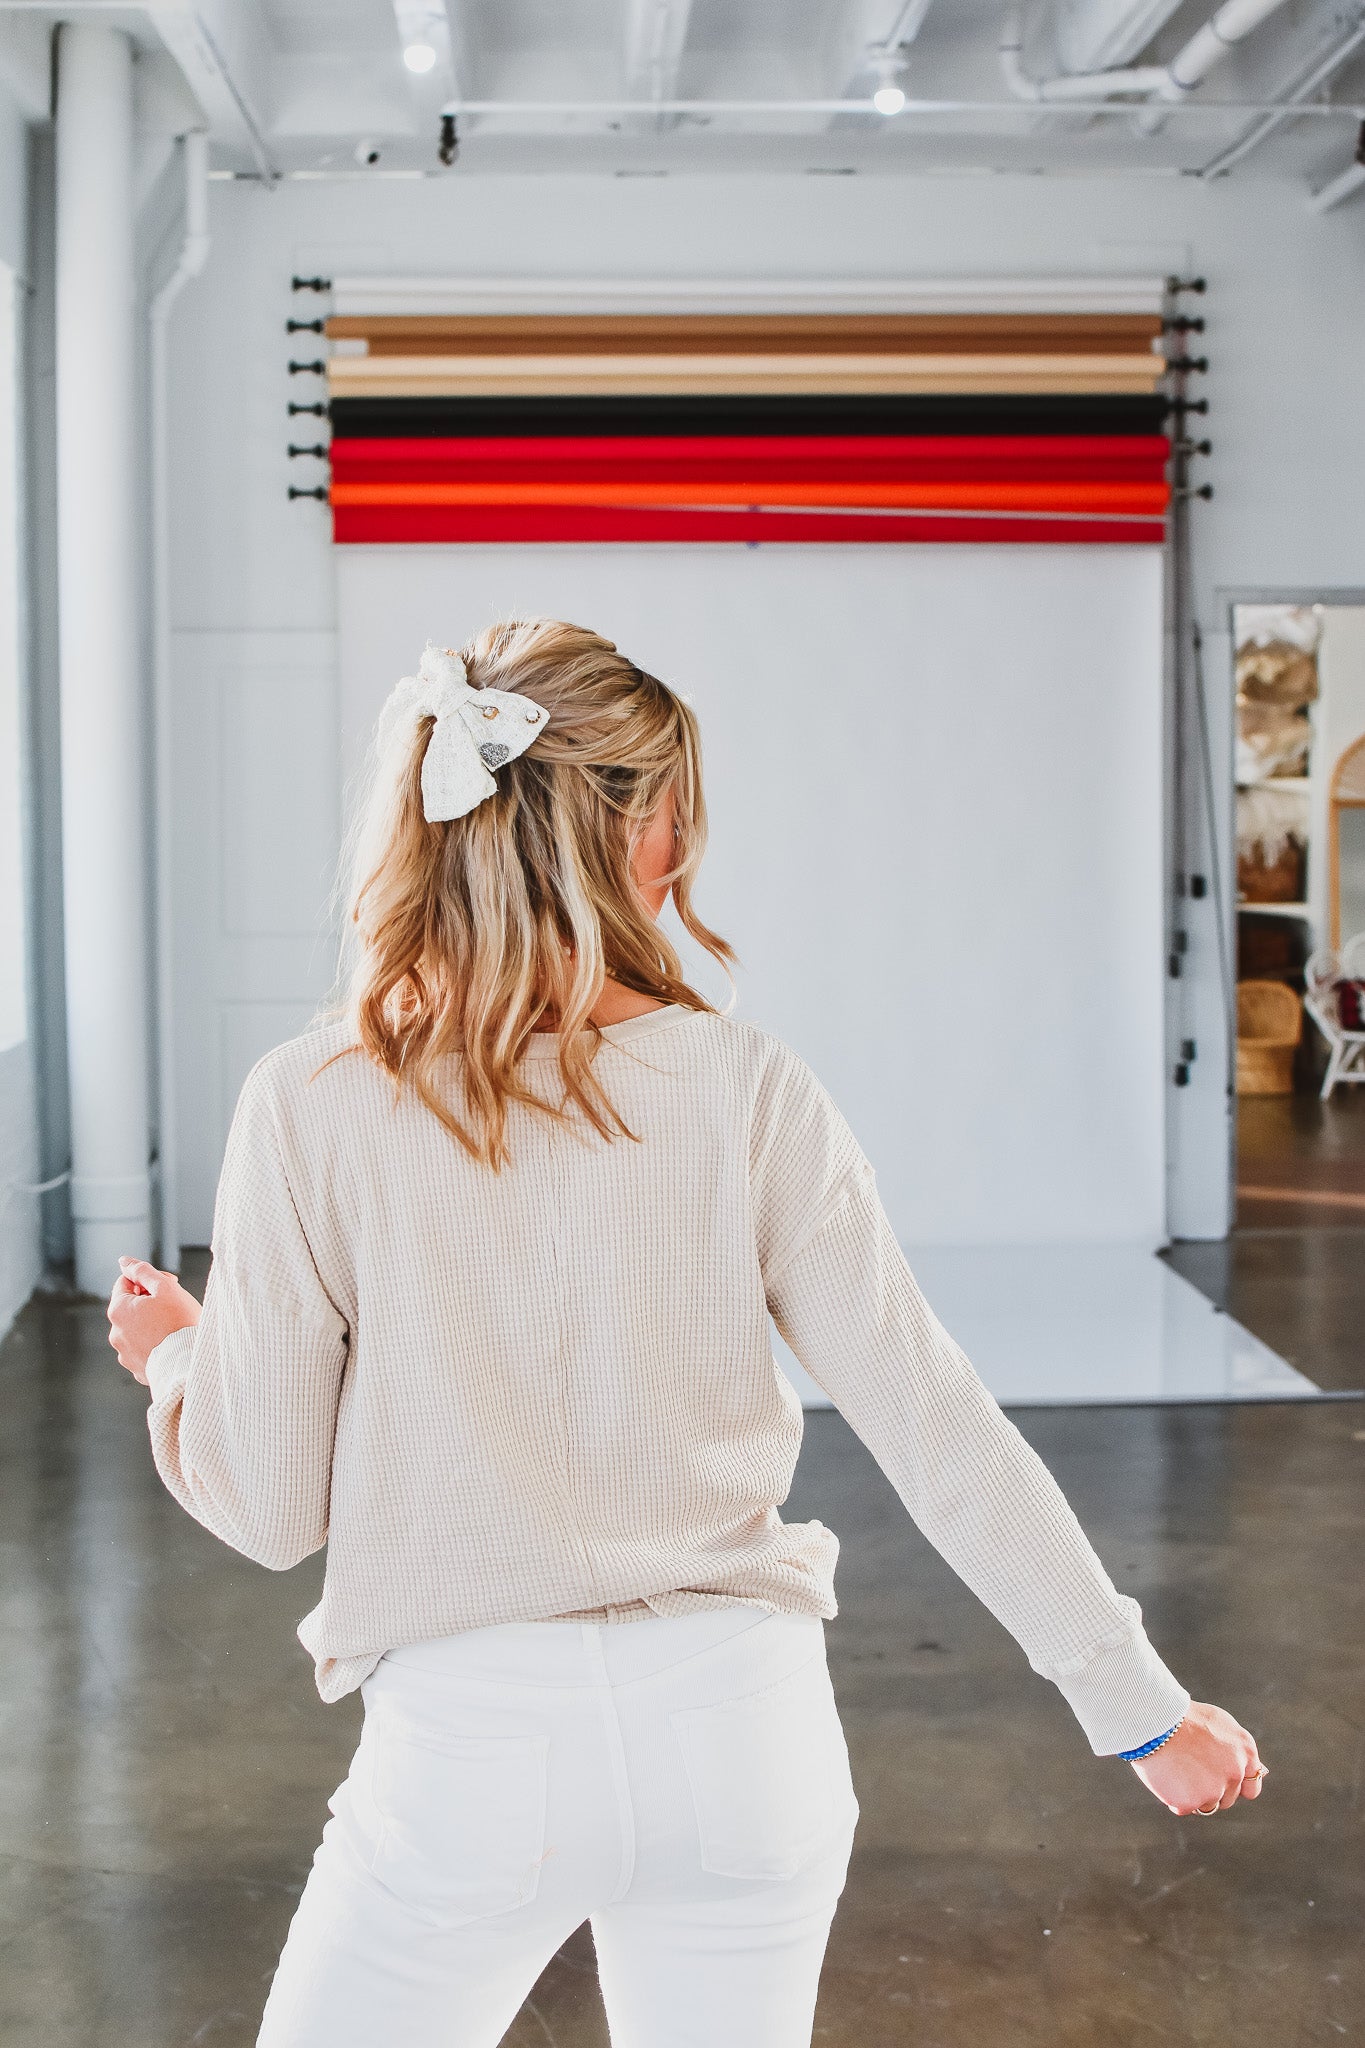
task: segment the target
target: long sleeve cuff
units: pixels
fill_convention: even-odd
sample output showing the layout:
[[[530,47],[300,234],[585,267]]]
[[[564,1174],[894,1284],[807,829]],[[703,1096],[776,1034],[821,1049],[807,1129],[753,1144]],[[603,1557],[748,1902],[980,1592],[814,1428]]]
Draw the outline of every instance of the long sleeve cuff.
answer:
[[[1168,1669],[1141,1628],[1097,1652],[1076,1671],[1045,1673],[1065,1696],[1097,1755],[1112,1755],[1144,1744],[1171,1727],[1188,1710],[1192,1697]]]
[[[154,1403],[162,1401],[182,1383],[188,1371],[193,1349],[196,1325],[186,1325],[172,1332],[153,1347],[146,1361],[147,1383]]]

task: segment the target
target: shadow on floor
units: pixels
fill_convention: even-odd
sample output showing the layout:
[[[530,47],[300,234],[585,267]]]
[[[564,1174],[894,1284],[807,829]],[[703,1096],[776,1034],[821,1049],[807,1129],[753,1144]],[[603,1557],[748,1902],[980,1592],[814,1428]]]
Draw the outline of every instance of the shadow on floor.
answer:
[[[1093,1758],[1062,1700],[920,1538],[866,1452],[836,1413],[812,1414],[788,1516],[824,1518],[843,1539],[830,1653],[864,1815],[827,1962],[814,2040],[824,2048],[1132,2048],[1149,2041],[1256,2048],[1359,2039],[1364,2001],[1365,1579],[1365,1416],[1352,1404],[1297,1407],[1077,1409],[1020,1413],[1020,1425],[1056,1473],[1119,1586],[1141,1600],[1154,1640],[1197,1697],[1218,1699],[1255,1731],[1274,1776],[1261,1802],[1213,1819],[1173,1820],[1119,1762]],[[45,1297],[30,1304],[1,1348],[0,1537],[5,1554],[0,1775],[0,2039],[11,2048],[249,2048],[284,1932],[358,1730],[358,1702],[322,1707],[293,1627],[318,1594],[319,1558],[281,1576],[255,1569],[189,1521],[158,1486],[146,1442],[145,1394],[116,1367],[100,1305]],[[511,2048],[608,2048],[588,1935],[582,1930],[551,1964],[506,2040]],[[1308,1278],[1259,1330],[1322,1381],[1325,1349],[1345,1361],[1346,1293],[1314,1321]],[[1256,1293],[1236,1253],[1230,1287]]]

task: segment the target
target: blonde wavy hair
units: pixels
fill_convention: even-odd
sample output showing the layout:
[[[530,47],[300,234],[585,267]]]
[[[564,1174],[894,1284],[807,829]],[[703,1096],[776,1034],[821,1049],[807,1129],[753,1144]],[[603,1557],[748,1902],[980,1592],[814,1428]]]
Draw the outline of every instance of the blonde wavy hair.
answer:
[[[364,1050],[401,1088],[410,1086],[466,1152],[497,1171],[508,1161],[508,1107],[515,1103],[568,1123],[578,1110],[603,1138],[634,1137],[592,1070],[601,1033],[590,1019],[607,983],[695,1011],[715,1009],[684,977],[677,951],[640,896],[632,867],[636,845],[671,791],[675,808],[675,851],[665,882],[683,928],[729,972],[734,950],[696,915],[691,893],[707,834],[698,723],[688,703],[594,632],[562,621],[533,617],[494,624],[458,649],[471,686],[519,692],[546,708],[550,718],[531,748],[497,771],[498,790],[459,819],[428,823],[422,810],[421,769],[434,718],[419,718],[409,748],[368,756],[368,787],[356,808],[340,870],[346,928],[341,968],[329,1013],[347,1018],[358,1041],[333,1057]],[[518,1070],[532,1032],[555,1029],[562,1100],[550,1101],[527,1086]],[[442,1066],[452,1054],[456,1088],[442,1087]]]

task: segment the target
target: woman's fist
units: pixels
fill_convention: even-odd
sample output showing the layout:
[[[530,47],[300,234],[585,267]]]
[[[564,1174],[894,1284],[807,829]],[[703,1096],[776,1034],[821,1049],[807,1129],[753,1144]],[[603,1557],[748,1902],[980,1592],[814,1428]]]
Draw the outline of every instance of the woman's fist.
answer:
[[[1145,1758],[1133,1762],[1132,1767],[1154,1795],[1177,1814],[1188,1815],[1200,1810],[1229,1809],[1240,1798],[1257,1798],[1268,1768],[1260,1763],[1254,1738],[1225,1711],[1211,1704],[1193,1701],[1175,1735]]]
[[[140,1384],[147,1384],[146,1361],[153,1348],[174,1330],[199,1323],[202,1305],[182,1287],[176,1277],[143,1261],[124,1256],[120,1257],[121,1276],[112,1290],[107,1312],[111,1328],[109,1340],[122,1364]]]

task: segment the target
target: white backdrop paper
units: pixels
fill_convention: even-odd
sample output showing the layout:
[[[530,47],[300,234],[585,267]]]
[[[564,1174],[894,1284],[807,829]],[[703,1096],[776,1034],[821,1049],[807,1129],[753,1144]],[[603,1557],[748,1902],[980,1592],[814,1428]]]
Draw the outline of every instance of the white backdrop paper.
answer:
[[[546,612],[595,627],[690,697],[702,718],[712,835],[698,906],[741,952],[739,1010],[797,1047],[829,1087],[874,1163],[889,1214],[906,1244],[1159,1243],[1164,1239],[1161,850],[1161,561],[1153,550],[1073,548],[538,548],[338,549],[343,768],[353,770],[387,689],[414,665],[427,636],[452,646],[499,614]],[[724,989],[712,969],[698,976],[713,996]]]

